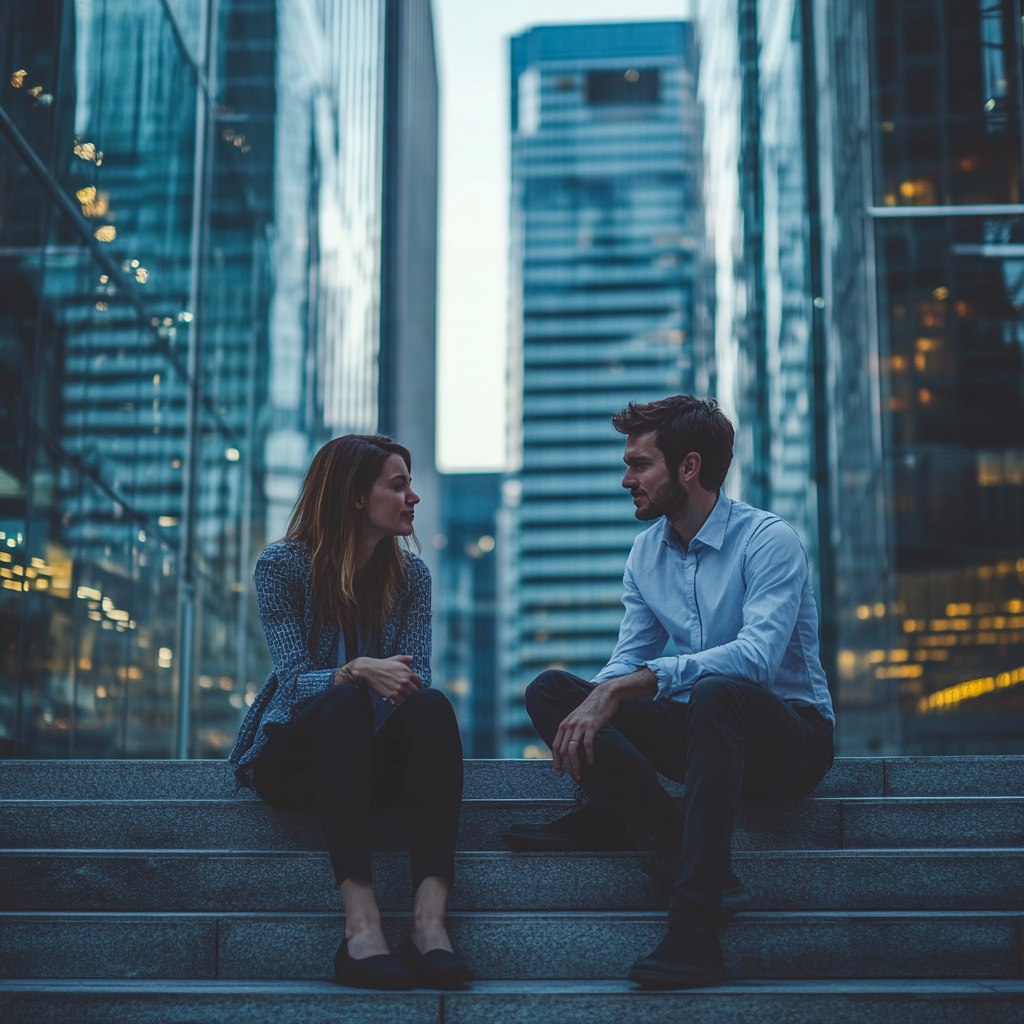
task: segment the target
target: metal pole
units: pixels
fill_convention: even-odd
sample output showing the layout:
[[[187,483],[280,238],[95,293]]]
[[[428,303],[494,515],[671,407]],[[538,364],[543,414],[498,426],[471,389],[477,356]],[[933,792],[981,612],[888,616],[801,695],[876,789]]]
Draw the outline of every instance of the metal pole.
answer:
[[[256,386],[261,298],[263,248],[262,225],[254,237],[252,258],[249,347],[247,371],[246,418],[245,447],[242,453],[242,502],[237,575],[238,586],[236,632],[236,658],[235,681],[236,688],[247,681],[248,669],[248,577],[251,552],[251,535],[253,492],[253,477],[256,465],[255,450]]]
[[[204,267],[207,244],[207,202],[210,184],[212,130],[214,126],[207,95],[201,87],[197,87],[189,299],[191,318],[189,326],[183,468],[183,485],[179,556],[179,632],[177,665],[178,703],[176,757],[185,760],[190,753],[191,709],[195,670],[197,602],[195,555],[197,528],[197,497],[201,463],[203,356]],[[215,82],[216,24],[216,0],[207,0],[201,11],[200,38],[200,58],[207,82]]]

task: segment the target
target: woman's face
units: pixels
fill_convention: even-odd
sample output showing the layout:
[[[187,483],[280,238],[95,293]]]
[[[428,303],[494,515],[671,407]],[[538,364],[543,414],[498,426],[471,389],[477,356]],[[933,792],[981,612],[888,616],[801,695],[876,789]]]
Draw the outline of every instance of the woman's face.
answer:
[[[387,460],[371,491],[357,506],[362,511],[364,527],[381,537],[394,536],[409,536],[413,531],[414,507],[421,499],[412,489],[410,475],[403,458],[393,453]]]

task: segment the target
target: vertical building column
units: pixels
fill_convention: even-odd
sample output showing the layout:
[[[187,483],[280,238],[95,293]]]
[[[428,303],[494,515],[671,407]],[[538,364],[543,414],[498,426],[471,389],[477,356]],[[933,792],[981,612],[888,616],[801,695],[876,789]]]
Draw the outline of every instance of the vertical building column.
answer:
[[[202,460],[203,348],[204,296],[208,224],[208,203],[211,184],[211,151],[214,122],[211,109],[212,99],[199,82],[197,88],[189,294],[190,320],[188,346],[182,506],[180,533],[178,700],[176,756],[183,760],[189,756],[193,686],[197,644],[198,592],[196,575],[197,499]],[[200,27],[200,62],[206,84],[216,82],[217,0],[205,0]]]
[[[416,529],[423,546],[422,555],[439,585],[439,555],[431,540],[441,532],[441,487],[435,464],[436,299],[438,155],[438,100],[432,19],[429,0],[387,0],[385,11],[383,189],[381,263],[378,428],[409,448],[413,456],[413,485],[422,500],[416,511]]]

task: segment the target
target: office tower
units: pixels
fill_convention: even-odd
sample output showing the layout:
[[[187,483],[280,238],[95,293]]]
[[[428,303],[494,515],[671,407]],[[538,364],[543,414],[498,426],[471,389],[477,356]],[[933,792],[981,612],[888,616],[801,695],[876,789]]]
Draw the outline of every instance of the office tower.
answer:
[[[706,259],[713,297],[716,396],[736,426],[735,458],[724,489],[732,496],[778,513],[796,529],[809,555],[819,609],[822,658],[831,681],[835,684],[835,552],[829,515],[834,506],[826,423],[832,397],[826,394],[824,310],[815,119],[818,99],[811,94],[814,63],[808,5],[799,0],[737,0],[725,5],[700,3],[697,18],[700,45],[699,94],[704,125]],[[881,504],[868,499],[878,481],[861,472],[847,474],[847,524],[854,528],[843,534],[841,587],[848,593],[875,595],[875,581],[885,565]],[[831,421],[842,432],[845,459],[880,466],[880,453],[871,448],[869,383],[870,352],[863,316],[845,340],[845,394],[850,407]],[[887,682],[873,720],[885,728],[887,750],[895,738],[896,720]],[[868,695],[861,690],[855,714],[864,713]],[[860,273],[862,264],[852,263],[849,273]],[[879,630],[873,619],[861,628]]]
[[[512,473],[505,482],[498,538],[502,609],[500,724],[503,756],[544,755],[521,702],[525,685],[546,667],[561,666],[585,678],[594,674],[611,654],[621,617],[621,578],[626,556],[639,529],[628,496],[621,489],[623,439],[612,429],[609,416],[632,400],[643,402],[695,388],[696,258],[700,249],[698,131],[693,43],[689,24],[671,23],[534,27],[511,40],[512,207],[510,420]]]
[[[875,230],[883,443],[889,468],[893,547],[892,618],[897,641],[877,667],[899,683],[904,748],[907,753],[1024,752],[1024,350],[1021,176],[1022,86],[1019,9],[1010,0],[981,0],[972,4],[903,3],[877,6],[870,29],[872,48],[871,138],[874,158],[871,200]]]
[[[497,757],[497,588],[496,513],[501,500],[501,475],[496,473],[442,474],[442,534],[435,539],[441,550],[440,602],[435,601],[435,684],[445,690],[458,714],[465,755],[476,759]]]
[[[434,462],[435,327],[437,204],[437,77],[429,0],[353,0],[327,5],[310,0],[289,0],[278,5],[275,275],[277,279],[270,316],[272,427],[266,439],[268,540],[283,534],[309,456],[325,439],[347,433],[390,432],[413,452],[414,485],[423,500],[417,512],[417,531],[428,540],[440,530],[440,490]],[[423,552],[434,569],[431,544]]]
[[[345,430],[375,430],[397,404],[416,406],[412,446],[419,475],[432,478],[432,408],[424,412],[423,389],[381,384],[383,321],[422,315],[423,330],[402,343],[432,396],[436,86],[429,2],[352,2],[325,6],[299,0],[219,0],[184,7],[152,0],[85,5],[54,0],[41,4],[15,3],[0,28],[3,55],[0,260],[4,262],[1,340],[9,372],[3,383],[0,492],[3,660],[0,670],[0,738],[4,752],[42,756],[223,756],[269,665],[249,582],[254,559],[283,530],[308,458],[322,441]],[[386,149],[388,117],[407,116],[412,103],[421,130]],[[420,277],[388,286],[384,267],[415,259]],[[421,217],[387,232],[388,220],[412,205]]]
[[[781,491],[774,483],[794,445],[813,452],[798,473],[806,482],[803,529],[816,556],[827,670],[836,700],[841,754],[1019,752],[1024,741],[1024,475],[1019,473],[1024,369],[1021,343],[1019,158],[1021,129],[1019,22],[1013,4],[999,0],[949,5],[930,0],[875,4],[739,0],[724,19],[721,5],[705,3],[700,13],[704,115],[736,138],[733,171],[724,155],[709,178],[709,209],[725,204],[740,179],[756,187],[733,230],[746,271],[733,271],[719,258],[717,308],[722,313],[722,293],[753,282],[752,300],[715,332],[740,372],[720,396],[734,407],[744,438],[741,495],[800,520],[799,490]],[[772,290],[777,324],[794,323],[796,392],[785,400],[785,361],[773,349]],[[781,226],[791,212],[795,245]],[[711,54],[733,72],[716,71]]]

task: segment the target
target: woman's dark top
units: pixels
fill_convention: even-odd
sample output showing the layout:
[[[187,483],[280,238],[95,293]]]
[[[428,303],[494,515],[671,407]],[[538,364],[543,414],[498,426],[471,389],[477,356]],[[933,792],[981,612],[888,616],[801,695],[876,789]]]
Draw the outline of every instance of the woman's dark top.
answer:
[[[275,668],[258,693],[241,726],[228,761],[240,785],[252,788],[252,767],[267,737],[266,728],[288,723],[304,705],[334,683],[341,630],[337,622],[314,627],[310,557],[304,544],[296,542],[271,544],[262,553],[256,565],[254,579],[261,621]],[[384,658],[406,653],[414,658],[410,668],[421,678],[423,686],[430,686],[431,624],[431,577],[425,563],[415,554],[404,552],[406,576],[397,591],[391,615],[381,628],[376,645],[376,657]]]

